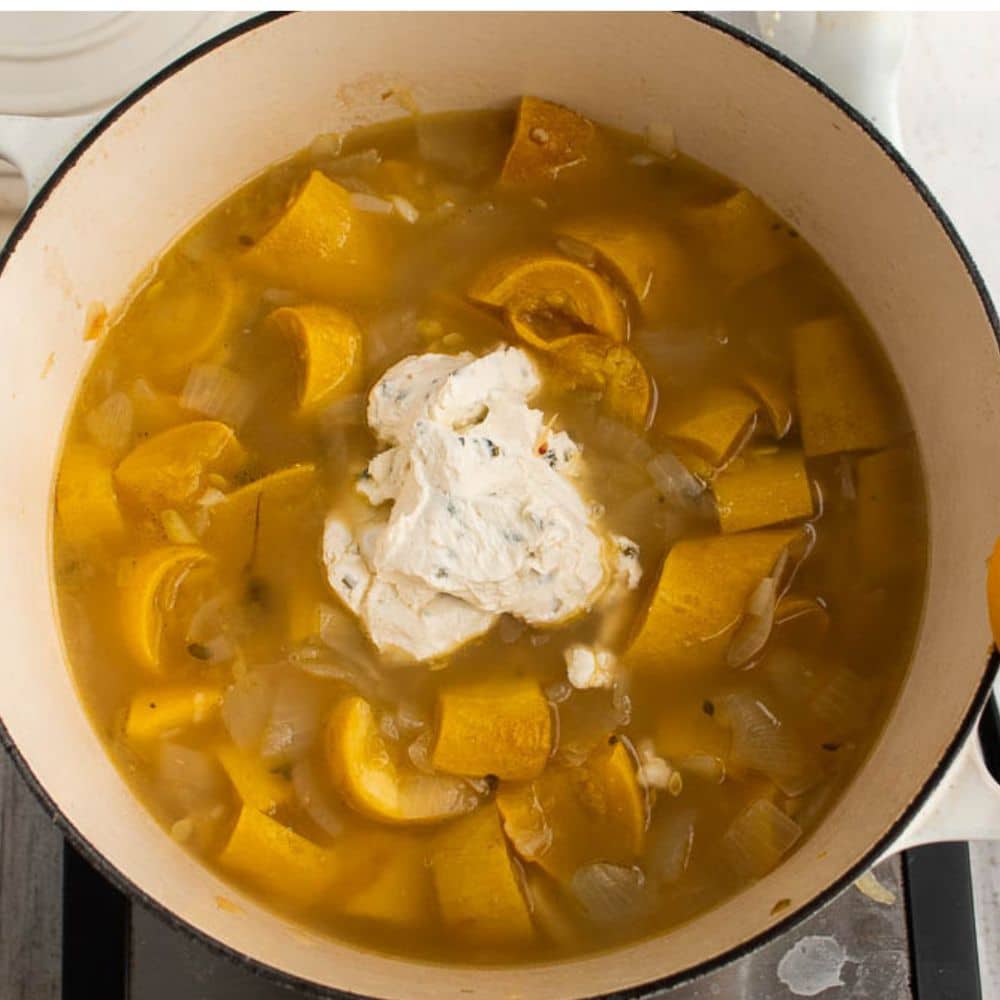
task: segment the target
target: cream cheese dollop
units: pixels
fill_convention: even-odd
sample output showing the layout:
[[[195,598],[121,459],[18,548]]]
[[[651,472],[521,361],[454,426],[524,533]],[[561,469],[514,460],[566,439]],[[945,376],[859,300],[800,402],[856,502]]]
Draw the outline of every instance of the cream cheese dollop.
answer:
[[[322,549],[330,586],[359,619],[378,648],[423,660],[443,655],[489,630],[504,612],[534,626],[554,626],[587,611],[618,574],[623,539],[602,532],[593,509],[573,482],[581,451],[567,434],[547,428],[543,413],[528,404],[540,387],[539,375],[526,352],[506,346],[484,356],[424,354],[407,357],[388,370],[368,394],[367,421],[375,436],[389,446],[374,457],[359,478],[358,489],[374,507],[393,506],[362,529],[335,512],[327,518]]]

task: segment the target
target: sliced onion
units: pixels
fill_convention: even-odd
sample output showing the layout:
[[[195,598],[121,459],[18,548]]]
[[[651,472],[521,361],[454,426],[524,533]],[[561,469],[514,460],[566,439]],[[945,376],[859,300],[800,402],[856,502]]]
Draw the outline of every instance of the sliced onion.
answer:
[[[726,658],[727,665],[731,667],[742,667],[754,658],[766,645],[772,632],[778,595],[778,580],[774,577],[766,577],[760,582],[751,595],[746,612],[732,636],[727,649]]]
[[[529,809],[525,811],[519,810],[504,819],[504,831],[518,855],[526,861],[536,861],[545,855],[551,847],[553,840],[553,832],[541,803],[535,791],[535,785],[529,786],[531,798]],[[515,814],[519,822],[513,822]]]
[[[689,774],[713,784],[720,784],[724,781],[726,774],[724,761],[713,755],[705,753],[696,753],[680,758],[676,763],[679,770],[684,773]]]
[[[260,755],[273,767],[295,762],[306,754],[319,735],[321,719],[322,703],[319,690],[315,681],[295,670],[289,670],[279,679],[270,715],[261,738]]]
[[[296,762],[292,768],[291,775],[293,788],[299,804],[313,822],[331,837],[339,837],[343,832],[345,824],[343,812],[335,804],[321,782],[314,763],[307,757]]]
[[[428,729],[420,733],[407,747],[407,754],[410,760],[417,769],[423,773],[428,774],[435,773],[431,760],[431,746],[433,742],[434,734]]]
[[[578,766],[588,759],[595,748],[605,743],[609,734],[614,732],[619,726],[620,715],[607,690],[576,691],[557,707],[560,737],[556,758],[571,766]]]
[[[655,453],[646,440],[624,425],[606,416],[601,415],[595,420],[594,425],[587,437],[588,444],[611,457],[628,463],[643,464],[653,459]]]
[[[384,313],[369,323],[365,330],[365,360],[369,370],[380,372],[393,361],[404,356],[420,346],[420,336],[417,323],[417,312],[413,307],[407,307]]]
[[[203,751],[197,750],[172,742],[160,743],[156,764],[157,778],[168,797],[179,810],[188,813],[206,809],[223,795],[226,786],[218,765],[213,757]]]
[[[705,490],[705,484],[690,472],[671,450],[664,450],[646,463],[646,469],[663,496],[672,505],[698,514],[701,510],[700,499]]]
[[[416,706],[404,701],[399,704],[395,716],[398,728],[403,733],[411,733],[420,732],[427,728],[428,720],[424,713]]]
[[[259,668],[246,673],[228,688],[223,701],[222,710],[223,720],[227,730],[236,745],[245,750],[253,750],[258,746],[270,717],[276,691],[276,676],[273,668]]]
[[[641,918],[650,912],[653,900],[651,893],[647,890],[645,876],[639,867],[625,867],[604,863],[596,863],[579,868],[572,877],[570,884],[571,891],[581,905],[587,917],[596,924],[616,928]]]
[[[690,808],[672,807],[659,811],[651,826],[648,837],[648,871],[651,878],[655,878],[664,883],[671,884],[679,880],[688,868],[693,848],[695,832],[695,811]]]
[[[235,427],[241,426],[249,416],[255,401],[255,394],[252,385],[245,379],[228,369],[217,365],[201,364],[192,367],[179,400],[183,408],[230,424]]]
[[[309,147],[309,154],[314,159],[331,159],[339,157],[343,144],[343,136],[338,133],[322,133],[314,138]]]
[[[730,863],[743,877],[760,878],[773,870],[802,834],[801,827],[768,799],[759,799],[746,808],[732,823],[722,838],[723,848]]]
[[[497,628],[497,633],[502,642],[506,644],[513,644],[523,635],[526,629],[525,623],[521,620],[509,614],[505,614],[501,618]]]
[[[339,177],[344,175],[367,172],[376,168],[381,162],[381,155],[376,149],[372,148],[356,153],[340,156],[332,162],[324,166],[324,172],[329,175]]]
[[[129,396],[122,392],[115,392],[88,413],[85,422],[89,435],[98,446],[112,454],[116,455],[124,451],[131,438],[133,426],[133,406]]]
[[[651,151],[667,159],[676,157],[678,150],[675,130],[671,124],[663,122],[649,124],[645,130],[646,143]]]
[[[827,681],[821,685],[808,704],[812,714],[823,724],[824,736],[843,738],[854,734],[868,722],[877,694],[877,682],[870,678],[862,677],[846,666],[838,666]]]
[[[582,263],[586,266],[592,268],[597,264],[597,253],[591,245],[572,237],[563,236],[556,239],[556,246],[563,254]]]
[[[392,202],[374,195],[358,191],[354,191],[350,196],[352,204],[360,211],[374,214],[389,215],[393,213],[394,207]]]
[[[777,717],[767,705],[746,692],[738,692],[729,695],[717,702],[717,709],[721,714],[721,721],[731,728],[732,737],[729,760],[733,765],[760,772],[770,778],[787,796],[798,796],[813,786],[823,777],[819,766],[798,739]]]
[[[414,224],[419,220],[420,214],[419,210],[407,199],[400,195],[393,194],[388,197],[396,213],[405,221],[410,224]]]

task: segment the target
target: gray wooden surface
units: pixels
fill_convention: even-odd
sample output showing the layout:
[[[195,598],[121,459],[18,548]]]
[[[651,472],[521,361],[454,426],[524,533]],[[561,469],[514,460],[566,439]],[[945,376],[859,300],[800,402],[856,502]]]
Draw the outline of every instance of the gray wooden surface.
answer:
[[[60,994],[61,933],[62,837],[24,784],[7,755],[0,750],[0,997],[4,1000],[57,1000]]]

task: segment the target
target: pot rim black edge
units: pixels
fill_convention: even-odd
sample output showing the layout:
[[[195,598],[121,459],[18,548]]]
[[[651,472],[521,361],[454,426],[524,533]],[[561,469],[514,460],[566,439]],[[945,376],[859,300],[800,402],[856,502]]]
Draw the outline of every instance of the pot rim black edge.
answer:
[[[590,996],[579,1000],[646,1000],[662,990],[703,976],[751,953],[811,916],[853,883],[895,842],[929,797],[969,738],[975,738],[975,727],[1000,669],[1000,653],[993,647],[969,709],[954,738],[913,799],[882,838],[847,872],[783,919],[734,948],[681,971],[635,987]],[[321,985],[258,960],[219,941],[160,904],[116,868],[72,824],[42,786],[15,745],[0,716],[0,743],[41,805],[70,843],[99,871],[131,899],[136,900],[176,930],[227,959],[275,983],[324,1000],[375,1000],[359,993]],[[980,272],[946,212],[904,157],[870,122],[816,76],[774,48],[742,30],[703,12],[680,12],[683,16],[727,35],[773,60],[830,101],[872,140],[893,163],[925,203],[950,240],[976,290],[1000,349],[1000,321]],[[270,12],[256,16],[227,29],[178,58],[129,93],[84,134],[47,179],[24,212],[0,252],[0,276],[21,237],[58,184],[92,143],[134,104],[186,66],[232,40],[285,16],[290,12]]]

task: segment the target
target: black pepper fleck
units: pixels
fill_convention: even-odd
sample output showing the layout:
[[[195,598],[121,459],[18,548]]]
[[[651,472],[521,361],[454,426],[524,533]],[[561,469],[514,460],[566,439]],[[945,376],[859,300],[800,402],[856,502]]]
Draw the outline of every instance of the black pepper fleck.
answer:
[[[702,708],[705,714],[709,716],[713,716],[715,712],[715,708],[714,703],[710,700],[706,699],[703,703]]]

